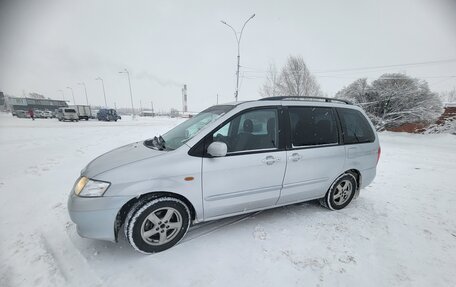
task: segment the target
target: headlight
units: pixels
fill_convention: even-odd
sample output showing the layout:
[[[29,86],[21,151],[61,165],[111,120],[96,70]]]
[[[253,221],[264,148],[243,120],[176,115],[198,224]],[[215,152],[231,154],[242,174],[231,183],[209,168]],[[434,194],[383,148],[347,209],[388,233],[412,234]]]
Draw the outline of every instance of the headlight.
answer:
[[[75,185],[74,189],[74,193],[79,196],[84,197],[98,197],[103,195],[110,185],[110,183],[101,181],[92,180],[86,177],[81,177],[77,182]]]

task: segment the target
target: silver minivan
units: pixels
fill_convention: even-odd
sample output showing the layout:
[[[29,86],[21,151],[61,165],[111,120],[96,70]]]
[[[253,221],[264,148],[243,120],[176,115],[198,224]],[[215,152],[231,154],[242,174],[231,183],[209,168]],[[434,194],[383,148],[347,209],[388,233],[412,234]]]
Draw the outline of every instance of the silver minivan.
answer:
[[[319,199],[323,206],[332,210],[342,209],[358,196],[360,189],[371,183],[375,176],[377,163],[380,155],[379,141],[372,124],[361,108],[342,100],[323,98],[273,97],[255,101],[234,103],[212,106],[160,136],[121,147],[97,157],[83,169],[69,196],[68,208],[71,219],[77,226],[78,233],[83,237],[115,241],[122,226],[128,242],[137,250],[144,253],[152,253],[166,250],[179,242],[192,224],[310,200]]]
[[[60,108],[59,107],[56,111],[56,116],[59,121],[67,121],[65,120],[72,121],[79,121],[79,117],[78,114],[74,108],[64,107]]]

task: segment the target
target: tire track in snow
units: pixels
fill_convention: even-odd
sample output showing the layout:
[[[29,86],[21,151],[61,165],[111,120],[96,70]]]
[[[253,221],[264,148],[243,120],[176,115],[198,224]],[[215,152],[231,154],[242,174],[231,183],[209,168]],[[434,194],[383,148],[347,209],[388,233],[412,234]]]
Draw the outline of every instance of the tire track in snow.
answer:
[[[64,242],[63,247],[61,241],[55,239],[55,237],[49,234],[41,233],[41,241],[43,248],[52,258],[55,268],[58,269],[67,286],[91,286],[102,287],[106,286],[100,278],[93,272],[84,256],[79,251],[72,243],[70,239]],[[71,257],[71,261],[67,259]]]

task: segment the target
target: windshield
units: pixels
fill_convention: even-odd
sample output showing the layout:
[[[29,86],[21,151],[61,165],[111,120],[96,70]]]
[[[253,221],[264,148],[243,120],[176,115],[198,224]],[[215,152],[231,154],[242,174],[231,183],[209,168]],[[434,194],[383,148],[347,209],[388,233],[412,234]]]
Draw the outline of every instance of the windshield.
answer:
[[[192,138],[204,127],[208,124],[214,121],[233,108],[235,107],[231,105],[219,105],[208,108],[197,115],[182,123],[169,131],[161,137],[163,141],[165,147],[169,150],[173,150],[178,148],[186,142]]]
[[[75,113],[77,112],[73,109],[65,109],[65,112],[68,113]]]

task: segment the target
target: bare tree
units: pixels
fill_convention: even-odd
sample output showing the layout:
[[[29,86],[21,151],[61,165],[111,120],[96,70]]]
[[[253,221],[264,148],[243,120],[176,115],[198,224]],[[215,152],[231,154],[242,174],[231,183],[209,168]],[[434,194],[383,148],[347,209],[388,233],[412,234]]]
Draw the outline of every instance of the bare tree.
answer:
[[[449,91],[441,92],[439,95],[442,101],[445,102],[451,103],[456,102],[456,88],[453,88],[453,89]]]
[[[301,56],[290,56],[286,64],[282,69],[279,79],[279,90],[282,95],[300,97],[318,96],[321,95],[320,87],[316,81],[314,76],[310,72]]]
[[[277,96],[288,96],[301,97],[318,96],[322,95],[319,85],[316,80],[307,67],[301,56],[290,56],[285,65],[281,70],[280,74],[278,74],[276,66],[271,64],[267,73],[266,81],[260,89],[260,93],[262,97]]]
[[[259,92],[262,97],[269,97],[280,96],[279,92],[279,77],[277,69],[275,64],[274,63],[270,63],[268,71],[266,76],[266,80],[262,87],[261,87]]]

